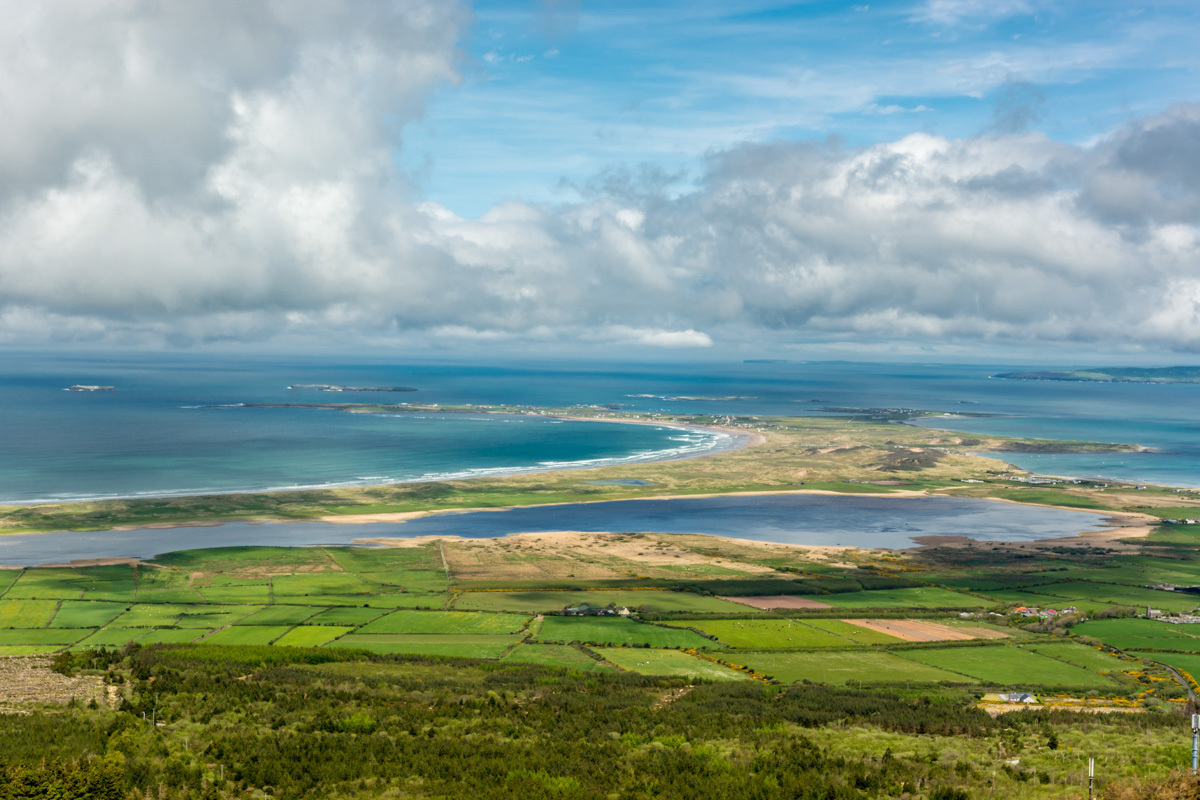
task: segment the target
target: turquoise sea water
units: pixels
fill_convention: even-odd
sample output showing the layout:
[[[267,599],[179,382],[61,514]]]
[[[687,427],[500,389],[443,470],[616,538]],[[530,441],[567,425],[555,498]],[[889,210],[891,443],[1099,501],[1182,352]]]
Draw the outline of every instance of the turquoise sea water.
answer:
[[[1024,368],[1021,364],[971,366],[826,363],[625,366],[400,364],[383,362],[337,363],[313,358],[224,360],[191,355],[167,359],[143,356],[67,357],[27,353],[0,353],[0,502],[231,491],[428,479],[647,459],[725,445],[706,434],[660,427],[560,421],[514,416],[412,414],[373,416],[309,410],[245,408],[239,404],[269,402],[351,402],[496,403],[524,405],[623,404],[632,410],[748,414],[819,414],[825,406],[903,407],[998,416],[939,418],[923,423],[962,431],[1138,443],[1156,449],[1146,454],[1072,456],[1005,455],[1013,463],[1044,473],[1137,480],[1200,487],[1200,385],[1165,386],[1008,381],[989,377],[998,372]],[[298,383],[413,386],[420,390],[409,394],[327,393],[285,388]],[[73,383],[116,385],[117,393],[83,393],[63,391]]]

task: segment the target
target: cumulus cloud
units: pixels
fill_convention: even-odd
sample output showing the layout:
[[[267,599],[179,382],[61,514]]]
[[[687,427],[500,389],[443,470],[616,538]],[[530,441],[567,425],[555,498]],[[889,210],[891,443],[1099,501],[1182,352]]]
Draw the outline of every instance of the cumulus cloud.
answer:
[[[0,29],[0,93],[10,124],[0,127],[0,341],[261,341],[290,336],[394,340],[410,335],[476,343],[569,341],[635,347],[709,347],[728,339],[1003,342],[1097,342],[1200,351],[1200,106],[1184,105],[1130,123],[1087,147],[1057,142],[1014,123],[973,138],[951,139],[921,134],[862,148],[803,142],[748,144],[708,156],[693,190],[655,168],[598,177],[581,203],[553,206],[509,201],[472,220],[419,197],[395,161],[405,125],[419,117],[430,93],[456,80],[457,46],[470,19],[465,9],[444,0],[348,3],[329,0],[171,4],[134,0],[103,3],[7,4],[12,23]]]

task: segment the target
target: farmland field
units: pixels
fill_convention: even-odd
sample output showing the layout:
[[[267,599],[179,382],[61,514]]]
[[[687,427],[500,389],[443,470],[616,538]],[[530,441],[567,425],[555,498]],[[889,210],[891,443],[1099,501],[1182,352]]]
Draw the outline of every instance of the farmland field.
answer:
[[[900,589],[877,590],[830,594],[806,597],[808,599],[826,603],[836,608],[977,608],[991,605],[989,602],[973,596],[936,587],[917,587]]]
[[[197,586],[196,590],[210,603],[265,604],[270,600],[270,585],[264,582],[246,582],[244,583],[226,583]]]
[[[827,630],[819,630],[800,621],[768,619],[764,620],[694,620],[670,624],[680,627],[695,628],[714,636],[725,646],[746,649],[797,649],[838,647],[845,648],[853,644],[850,640]]]
[[[358,648],[380,653],[435,655],[475,658],[498,658],[522,638],[517,635],[468,635],[434,634],[350,634],[325,646]]]
[[[605,659],[629,671],[647,675],[660,676],[677,676],[718,681],[731,681],[746,680],[750,677],[737,671],[690,654],[672,650],[655,650],[636,648],[605,647],[596,649]]]
[[[294,628],[272,643],[277,646],[306,647],[315,647],[325,644],[342,635],[351,632],[355,628],[347,627],[323,626],[306,626]]]
[[[1190,652],[1200,652],[1200,637],[1188,635],[1192,626],[1175,625],[1144,619],[1125,618],[1122,619],[1092,620],[1073,627],[1073,633],[1097,638],[1112,646],[1123,650],[1160,649]]]
[[[82,649],[100,647],[120,647],[143,636],[148,632],[145,628],[113,628],[109,627],[98,631],[74,645],[72,649]]]
[[[243,617],[236,622],[237,625],[292,625],[299,624],[318,613],[327,610],[319,607],[306,606],[272,605]]]
[[[716,598],[686,592],[664,591],[643,591],[598,590],[588,591],[465,592],[454,605],[458,609],[521,611],[532,613],[556,611],[586,603],[592,606],[604,607],[611,604],[632,609],[645,608],[659,612],[686,611],[704,613],[756,613],[749,607]]]
[[[106,625],[129,608],[126,604],[109,602],[71,601],[63,601],[58,611],[50,625],[51,628],[96,628]]]
[[[300,596],[369,594],[377,588],[354,576],[341,573],[318,573],[314,574],[297,574],[276,576],[272,578],[273,593],[276,597],[294,595]]]
[[[503,661],[508,662],[526,663],[588,671],[611,670],[611,665],[600,661],[577,649],[566,645],[534,644],[518,644],[511,652],[504,656]]]
[[[400,610],[369,623],[362,628],[362,633],[384,633],[497,634],[518,632],[530,618],[524,615],[448,611],[450,612]]]
[[[1195,681],[1200,681],[1200,654],[1163,653],[1145,652],[1134,652],[1130,654],[1146,660],[1159,662],[1173,667],[1189,675]]]
[[[115,619],[112,624],[116,627],[131,628],[146,627],[173,627],[176,621],[190,606],[167,604],[139,604],[132,606],[129,610]]]
[[[64,646],[72,644],[88,636],[93,631],[82,629],[0,629],[0,645],[57,645]]]
[[[19,599],[0,601],[0,628],[38,628],[46,626],[51,620],[58,608],[57,600],[25,600]]]
[[[906,650],[898,654],[912,661],[963,674],[984,682],[1017,686],[1035,685],[1090,686],[1112,686],[1112,680],[1096,673],[1012,646],[982,646],[911,650]]]
[[[27,598],[48,599],[77,599],[83,596],[84,583],[88,580],[80,573],[70,568],[38,568],[23,570],[16,581],[8,590],[5,597],[13,599]]]
[[[231,624],[257,611],[261,607],[255,606],[237,606],[203,605],[192,607],[185,611],[175,623],[175,627],[184,628],[216,628]]]
[[[815,619],[813,620],[805,620],[805,624],[815,628],[833,633],[857,644],[894,644],[903,641],[888,634],[859,626],[837,619]]]
[[[1083,668],[1099,672],[1108,671],[1119,671],[1130,668],[1130,664],[1113,655],[1083,644],[1064,642],[1066,643],[1022,644],[1023,648],[1046,656],[1059,659]]]
[[[290,626],[236,626],[217,631],[201,640],[206,644],[244,645],[267,645],[288,632]]]
[[[385,609],[344,607],[335,607],[319,613],[307,620],[304,624],[311,625],[349,626],[356,627],[365,624],[385,613]]]
[[[206,630],[188,629],[153,629],[138,639],[139,644],[146,645],[161,643],[185,643],[194,641],[210,632]]]
[[[785,683],[806,680],[819,683],[844,684],[849,681],[868,682],[897,682],[910,681],[920,683],[948,682],[975,683],[973,679],[904,659],[887,652],[855,651],[832,651],[820,653],[732,653],[727,660],[740,664]]]
[[[556,642],[593,642],[601,644],[631,645],[636,644],[667,648],[686,647],[711,649],[720,647],[720,645],[694,632],[681,629],[650,625],[623,618],[569,617],[545,617],[538,640]]]
[[[384,609],[405,608],[441,608],[446,599],[444,595],[437,595],[394,593],[395,594],[321,595],[291,595],[283,597],[276,597],[276,601],[296,605],[308,605],[326,607],[338,606],[345,607],[367,607]]]

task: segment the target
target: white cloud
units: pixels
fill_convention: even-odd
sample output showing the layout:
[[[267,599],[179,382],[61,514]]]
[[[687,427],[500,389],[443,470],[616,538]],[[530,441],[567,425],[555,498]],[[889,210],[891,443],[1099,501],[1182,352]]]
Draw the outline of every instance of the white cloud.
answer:
[[[693,191],[673,196],[661,180],[600,182],[610,190],[586,202],[557,206],[509,201],[467,220],[432,202],[417,202],[394,157],[398,134],[434,88],[454,79],[465,14],[445,2],[216,4],[213,19],[193,17],[190,5],[130,1],[122,5],[22,4],[14,24],[0,31],[0,89],[13,110],[0,142],[0,341],[168,342],[255,341],[301,336],[383,341],[406,336],[476,343],[575,342],[599,346],[705,348],[727,341],[835,339],[1018,343],[1061,341],[1200,350],[1200,106],[1182,106],[1133,122],[1084,148],[1035,133],[1002,133],[959,140],[920,134],[864,148],[782,141],[738,146],[710,155]]]

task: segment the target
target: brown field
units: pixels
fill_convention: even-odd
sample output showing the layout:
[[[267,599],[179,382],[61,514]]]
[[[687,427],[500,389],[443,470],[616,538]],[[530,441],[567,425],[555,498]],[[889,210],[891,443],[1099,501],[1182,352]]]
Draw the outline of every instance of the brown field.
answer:
[[[67,677],[50,669],[51,658],[39,656],[16,656],[0,658],[0,713],[28,713],[28,707],[48,704],[55,705],[65,704],[74,699],[85,703],[94,699],[98,702],[115,705],[118,700],[116,687],[105,687],[99,677],[93,676]]]
[[[786,609],[828,609],[833,606],[816,601],[804,598],[789,596],[734,597],[722,596],[721,599],[746,605],[765,610],[781,608]]]
[[[912,642],[957,641],[976,639],[985,639],[1008,638],[1008,634],[980,627],[966,626],[953,626],[922,620],[843,619],[844,622]]]

